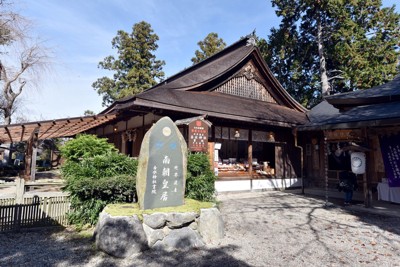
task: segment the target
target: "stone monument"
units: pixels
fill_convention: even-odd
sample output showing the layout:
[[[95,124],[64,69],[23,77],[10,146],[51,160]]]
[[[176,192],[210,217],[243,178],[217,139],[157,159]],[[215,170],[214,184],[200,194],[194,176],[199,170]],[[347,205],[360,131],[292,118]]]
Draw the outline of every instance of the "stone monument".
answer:
[[[141,220],[138,215],[111,216],[105,209],[101,214],[94,234],[97,248],[113,256],[125,258],[141,252],[149,248],[166,251],[180,250],[185,251],[203,246],[208,243],[217,243],[224,235],[224,224],[220,212],[215,207],[201,209],[197,211],[181,212],[175,210],[170,212],[154,212],[150,214],[144,214]],[[184,205],[185,182],[187,170],[187,145],[180,131],[170,118],[164,116],[146,133],[141,148],[137,176],[137,191],[139,207],[143,210],[164,207],[171,207]]]
[[[164,117],[155,123],[145,135],[141,147],[138,166],[137,177],[137,191],[138,201],[140,209],[152,209],[162,207],[179,206],[184,204],[185,181],[187,169],[187,146],[184,138],[172,120],[168,117]]]

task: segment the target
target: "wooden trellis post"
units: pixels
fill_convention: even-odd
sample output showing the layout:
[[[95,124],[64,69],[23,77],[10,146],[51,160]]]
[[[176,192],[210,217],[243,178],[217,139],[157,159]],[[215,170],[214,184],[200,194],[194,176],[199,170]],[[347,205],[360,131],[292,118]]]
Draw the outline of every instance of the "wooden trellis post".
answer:
[[[24,179],[27,180],[29,179],[33,181],[35,180],[36,168],[36,157],[37,153],[38,139],[39,127],[36,127],[32,134],[27,142],[27,145],[25,157],[25,162]]]

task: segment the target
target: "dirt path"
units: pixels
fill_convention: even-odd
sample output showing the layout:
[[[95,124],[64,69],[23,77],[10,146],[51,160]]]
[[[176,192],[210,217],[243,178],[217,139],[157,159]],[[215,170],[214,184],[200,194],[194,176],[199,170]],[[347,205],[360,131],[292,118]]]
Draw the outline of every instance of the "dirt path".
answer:
[[[386,217],[362,213],[356,213],[340,208],[325,209],[323,201],[316,199],[280,192],[267,192],[263,193],[249,193],[220,196],[220,207],[225,223],[226,237],[217,244],[209,245],[205,248],[184,253],[148,252],[130,259],[116,259],[94,250],[91,240],[68,231],[39,231],[14,234],[0,234],[0,266],[197,266],[364,266],[400,266],[400,218]]]

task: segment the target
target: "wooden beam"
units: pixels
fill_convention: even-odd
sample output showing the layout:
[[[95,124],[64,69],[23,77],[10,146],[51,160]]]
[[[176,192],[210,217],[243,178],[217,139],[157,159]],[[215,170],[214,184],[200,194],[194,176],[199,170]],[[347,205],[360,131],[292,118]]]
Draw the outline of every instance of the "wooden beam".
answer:
[[[23,141],[23,137],[25,133],[25,126],[24,125],[20,126],[22,127],[22,131],[20,141],[21,143]]]
[[[68,127],[71,122],[70,120],[66,120],[66,122],[65,122],[58,127],[57,131],[60,136],[62,136],[63,132],[67,131],[65,129],[65,127]]]
[[[50,126],[44,131],[42,133],[39,138],[41,138],[50,130],[54,127],[55,124],[56,126],[56,122],[54,121],[53,121],[51,126]]]
[[[10,142],[11,143],[13,143],[13,139],[9,129],[7,128],[9,127],[5,127],[5,129],[8,135]]]
[[[54,126],[50,129],[49,130],[45,136],[44,134],[41,138],[45,139],[49,138],[53,138],[58,137],[60,136],[53,134],[56,133],[63,129],[67,124],[65,121],[55,121],[56,125],[52,125]]]

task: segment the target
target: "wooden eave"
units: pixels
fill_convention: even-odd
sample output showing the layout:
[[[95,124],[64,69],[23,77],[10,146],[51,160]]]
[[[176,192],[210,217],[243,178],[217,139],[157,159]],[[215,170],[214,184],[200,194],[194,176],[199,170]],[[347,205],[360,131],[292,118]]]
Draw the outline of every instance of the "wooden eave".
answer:
[[[325,100],[332,105],[341,110],[346,108],[367,105],[386,103],[395,102],[400,101],[400,75],[397,75],[393,80],[381,85],[376,86],[368,89],[360,90],[332,95],[326,97]]]
[[[105,115],[101,115],[80,117],[68,118],[54,120],[22,123],[20,124],[0,125],[0,143],[8,143],[25,141],[29,140],[33,133],[37,131],[39,140],[63,137],[71,137],[83,132],[115,119],[117,115],[115,114],[109,114]]]
[[[205,109],[193,109],[195,108],[177,106],[164,103],[156,102],[144,99],[139,99],[139,98],[135,100],[135,104],[139,106],[145,106],[151,109],[162,109],[171,111],[188,113],[196,115],[202,115],[206,114],[208,117],[212,117],[225,119],[237,121],[242,121],[248,123],[252,123],[265,125],[266,124],[272,126],[284,127],[289,128],[299,124],[271,120],[252,117],[242,116],[234,114],[223,113],[210,111]]]
[[[400,124],[400,118],[390,118],[388,119],[373,120],[363,121],[356,121],[344,122],[324,124],[325,123],[320,123],[305,125],[298,126],[297,129],[300,131],[316,131],[327,130],[348,129],[352,129],[369,128],[380,127],[399,126]]]
[[[373,97],[345,98],[330,98],[328,97],[326,98],[327,102],[339,109],[347,108],[356,106],[367,105],[384,103],[395,102],[400,101],[400,95],[391,95],[387,96],[379,96]]]

